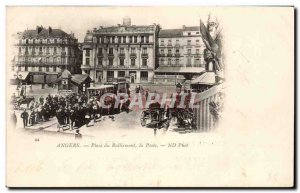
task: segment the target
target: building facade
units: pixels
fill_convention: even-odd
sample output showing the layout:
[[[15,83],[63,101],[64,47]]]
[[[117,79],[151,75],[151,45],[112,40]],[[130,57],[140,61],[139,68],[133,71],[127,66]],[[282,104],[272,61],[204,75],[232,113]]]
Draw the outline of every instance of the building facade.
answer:
[[[186,80],[187,76],[193,76],[202,73],[205,69],[205,64],[203,54],[204,48],[205,50],[205,45],[202,40],[200,32],[200,26],[195,26],[189,27],[183,26],[182,29],[169,29],[161,30],[159,34],[158,40],[159,44],[158,59],[159,68],[156,69],[155,74],[155,82],[160,83],[171,83],[182,82]]]
[[[81,68],[84,74],[89,74],[96,83],[112,82],[117,78],[127,78],[132,83],[153,83],[154,72],[156,61],[155,54],[157,50],[156,46],[158,34],[160,28],[157,24],[140,26],[132,25],[130,18],[124,18],[122,25],[118,24],[117,26],[95,28],[91,31],[88,31],[84,40],[83,47],[83,59]]]
[[[79,49],[78,48],[78,42],[73,33],[69,34],[60,29],[52,29],[51,27],[45,28],[41,26],[37,26],[36,30],[26,30],[23,32],[19,32],[15,41],[16,53],[13,62],[13,70],[20,72],[30,72],[31,79],[32,82],[41,83],[51,82],[64,68],[70,70],[71,73],[81,73],[80,63],[78,56]],[[44,79],[52,79],[47,81],[41,80]],[[47,78],[47,74],[49,75]]]

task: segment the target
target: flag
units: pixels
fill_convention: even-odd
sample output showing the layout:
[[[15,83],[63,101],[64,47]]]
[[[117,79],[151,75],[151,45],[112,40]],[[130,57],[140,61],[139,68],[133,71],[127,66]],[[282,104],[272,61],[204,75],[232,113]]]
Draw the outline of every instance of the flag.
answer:
[[[200,21],[200,32],[202,36],[203,41],[206,46],[209,50],[212,50],[212,47],[215,43],[213,39],[208,31],[206,27],[202,21],[201,19]]]

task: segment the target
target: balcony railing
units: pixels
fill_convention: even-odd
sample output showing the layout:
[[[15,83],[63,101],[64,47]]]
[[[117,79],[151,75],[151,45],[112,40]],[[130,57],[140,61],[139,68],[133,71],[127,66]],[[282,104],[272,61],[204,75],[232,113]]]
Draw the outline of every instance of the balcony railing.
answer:
[[[46,62],[48,61],[44,62],[40,62],[28,61],[20,61],[16,62],[13,64],[21,66],[32,65],[50,65],[48,66],[53,65],[70,65],[69,63],[61,62]]]
[[[120,52],[119,57],[125,57],[125,53],[121,53]]]
[[[148,53],[142,53],[141,56],[144,57],[148,57]]]

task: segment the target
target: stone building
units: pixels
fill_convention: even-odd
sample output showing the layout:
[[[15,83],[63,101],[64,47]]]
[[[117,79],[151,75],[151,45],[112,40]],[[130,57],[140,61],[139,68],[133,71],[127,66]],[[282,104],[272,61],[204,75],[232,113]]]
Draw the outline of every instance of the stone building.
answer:
[[[168,83],[172,84],[178,82],[183,82],[187,79],[191,79],[195,76],[200,74],[204,72],[205,68],[205,64],[203,54],[204,48],[205,50],[205,45],[202,40],[199,26],[190,26],[192,27],[183,26],[182,29],[165,29],[160,31],[158,39],[159,46],[158,55],[158,63],[159,67],[155,71],[155,83]]]
[[[31,83],[48,83],[56,79],[59,73],[64,69],[68,69],[72,73],[81,73],[80,63],[78,56],[79,49],[78,48],[78,42],[73,33],[69,34],[60,29],[52,29],[51,27],[45,28],[41,26],[37,26],[35,30],[26,30],[22,32],[17,33],[15,45],[16,49],[15,56],[13,62],[13,71],[22,72],[29,72],[30,79]]]
[[[132,83],[153,83],[154,72],[156,61],[155,57],[158,33],[160,28],[159,25],[154,24],[152,25],[131,25],[131,21],[130,18],[123,18],[123,25],[119,24],[115,26],[94,28],[92,31],[87,31],[83,45],[83,59],[81,68],[85,74],[89,74],[96,83],[100,83],[111,82],[118,78],[126,78]]]

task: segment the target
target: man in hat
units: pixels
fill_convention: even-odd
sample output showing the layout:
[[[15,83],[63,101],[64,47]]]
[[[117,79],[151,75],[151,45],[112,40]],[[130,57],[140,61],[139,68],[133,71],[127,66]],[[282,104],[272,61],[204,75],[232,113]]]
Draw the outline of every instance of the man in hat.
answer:
[[[24,128],[27,127],[28,121],[28,115],[29,117],[28,112],[27,113],[25,108],[24,110],[21,114],[21,118],[23,119],[23,126]]]

